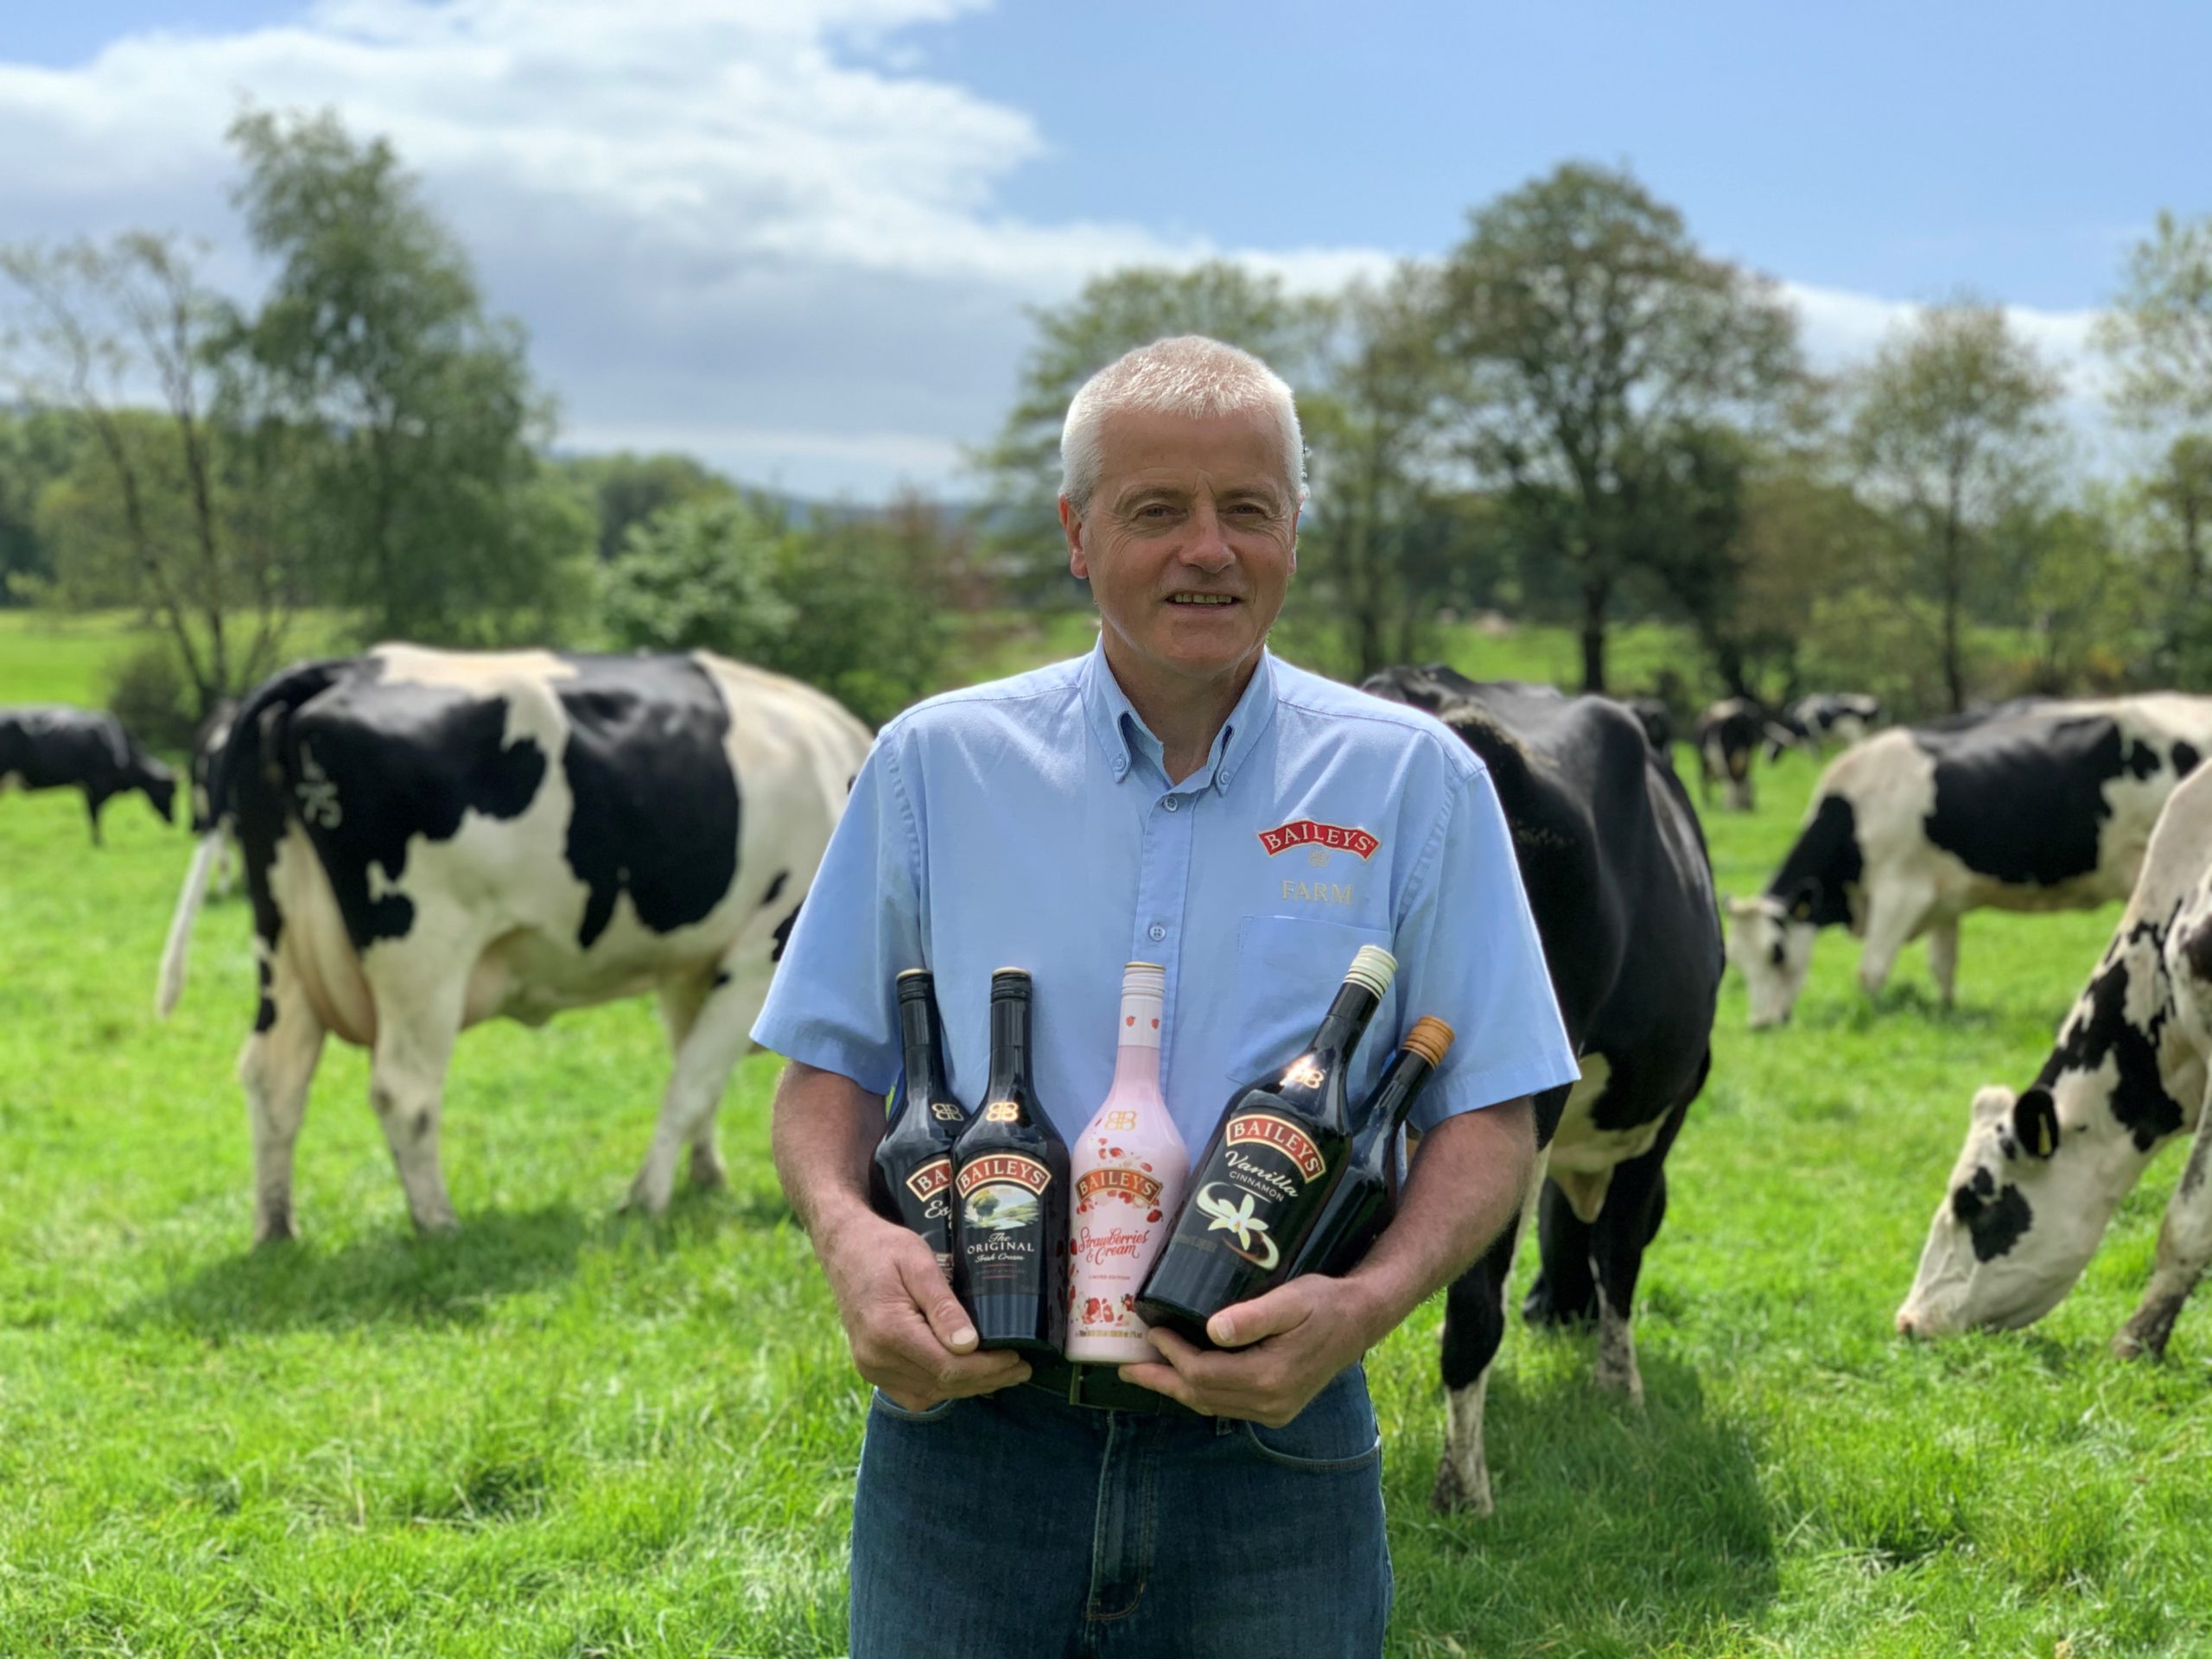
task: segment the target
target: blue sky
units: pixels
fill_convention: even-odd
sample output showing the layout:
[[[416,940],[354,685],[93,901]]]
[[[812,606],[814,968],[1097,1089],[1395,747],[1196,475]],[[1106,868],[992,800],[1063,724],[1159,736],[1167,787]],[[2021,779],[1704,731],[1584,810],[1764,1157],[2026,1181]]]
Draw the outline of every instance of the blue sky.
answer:
[[[1629,163],[1705,245],[1792,284],[1815,353],[1834,361],[1867,349],[1910,304],[1970,289],[2014,306],[2037,341],[2066,357],[2158,208],[2212,212],[2211,7],[2152,4],[1961,6],[1274,4],[969,4],[967,0],[95,0],[67,9],[15,7],[0,30],[0,214],[34,232],[168,222],[207,236],[238,270],[219,133],[240,92],[267,104],[335,103],[359,128],[390,132],[478,257],[495,302],[528,323],[578,443],[667,443],[793,487],[878,494],[900,477],[944,486],[1004,406],[1026,334],[1022,307],[1063,298],[1086,274],[1131,259],[1243,257],[1309,286],[1450,246],[1472,206],[1570,156]]]

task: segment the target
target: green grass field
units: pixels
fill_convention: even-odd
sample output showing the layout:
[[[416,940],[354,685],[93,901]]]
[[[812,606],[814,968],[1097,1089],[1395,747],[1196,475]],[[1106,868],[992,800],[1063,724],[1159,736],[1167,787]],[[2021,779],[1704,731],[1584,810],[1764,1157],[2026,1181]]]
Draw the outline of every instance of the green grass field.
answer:
[[[647,1141],[665,1061],[657,1021],[642,1001],[463,1040],[449,1090],[444,1149],[463,1234],[429,1243],[411,1236],[354,1051],[327,1052],[300,1152],[298,1247],[249,1255],[248,1143],[233,1064],[255,1003],[244,904],[214,902],[202,917],[185,1005],[166,1027],[149,1012],[156,956],[189,849],[133,798],[109,809],[110,848],[92,853],[74,797],[0,797],[0,1656],[819,1655],[842,1649],[842,1560],[864,1406],[825,1292],[778,1194],[766,1154],[772,1058],[739,1069],[721,1120],[734,1185],[653,1224],[613,1214]],[[1826,938],[1795,1024],[1754,1037],[1732,979],[1723,996],[1714,1076],[1671,1158],[1669,1217],[1647,1259],[1637,1330],[1649,1405],[1640,1417],[1592,1390],[1591,1339],[1511,1330],[1491,1396],[1494,1519],[1439,1518],[1425,1502],[1442,1440],[1433,1303],[1372,1356],[1399,1589],[1391,1651],[1407,1655],[2190,1655],[2212,1650],[2212,1560],[2205,1552],[2212,1311],[2186,1313],[2164,1365],[2120,1364],[2103,1348],[2142,1285],[2174,1160],[2132,1198],[2080,1291],[2035,1332],[1916,1348],[1890,1332],[1978,1083],[2024,1083],[2110,929],[2107,914],[1968,919],[1956,1012],[1936,1010],[1917,950],[1876,1011],[1852,988],[1850,942]],[[1815,769],[1795,757],[1762,777],[1761,813],[1707,822],[1723,890],[1756,888],[1785,846]],[[0,636],[0,697],[77,696],[67,652],[29,659]]]

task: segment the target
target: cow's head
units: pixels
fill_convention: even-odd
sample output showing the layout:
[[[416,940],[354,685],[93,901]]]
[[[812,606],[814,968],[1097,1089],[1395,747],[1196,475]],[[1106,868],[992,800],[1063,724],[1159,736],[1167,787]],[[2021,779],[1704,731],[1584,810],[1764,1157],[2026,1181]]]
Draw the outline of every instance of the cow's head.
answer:
[[[2037,1085],[2018,1095],[2004,1087],[1985,1087],[1974,1096],[1967,1139],[1934,1216],[1913,1286],[1897,1316],[1897,1330],[1909,1337],[1935,1337],[1974,1329],[2016,1329],[2031,1324],[2055,1307],[2075,1284],[2141,1165],[2113,1158],[2113,1135],[2095,1136],[2080,1119],[2069,1135],[2051,1090]]]
[[[1751,1027],[1758,1029],[1786,1021],[1807,977],[1818,928],[1813,920],[1815,893],[1802,890],[1786,899],[1774,893],[1728,900],[1730,919],[1726,944],[1727,958],[1744,974],[1749,995]]]
[[[175,775],[171,768],[159,760],[146,759],[140,763],[139,785],[156,810],[168,822],[175,822]]]

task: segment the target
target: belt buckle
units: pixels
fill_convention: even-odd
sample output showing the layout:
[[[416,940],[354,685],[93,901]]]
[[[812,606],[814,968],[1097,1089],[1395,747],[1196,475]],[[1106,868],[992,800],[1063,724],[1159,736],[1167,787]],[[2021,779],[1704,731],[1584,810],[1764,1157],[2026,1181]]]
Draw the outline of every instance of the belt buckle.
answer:
[[[1069,1365],[1070,1373],[1066,1394],[1067,1402],[1073,1406],[1084,1406],[1088,1403],[1083,1398],[1083,1386],[1085,1367],[1071,1362]]]

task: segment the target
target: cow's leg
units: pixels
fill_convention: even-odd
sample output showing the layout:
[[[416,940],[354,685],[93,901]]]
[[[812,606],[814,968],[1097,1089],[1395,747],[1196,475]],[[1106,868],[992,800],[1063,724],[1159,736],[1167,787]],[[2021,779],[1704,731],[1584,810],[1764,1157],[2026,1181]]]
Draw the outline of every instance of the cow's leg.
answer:
[[[91,838],[96,848],[104,846],[100,817],[105,798],[88,787],[84,791],[84,798],[91,830]]]
[[[1947,1008],[1954,1006],[1961,918],[1955,916],[1936,922],[1930,927],[1928,937],[1928,956],[1930,972],[1938,991],[1942,1005]]]
[[[733,1065],[748,1044],[750,1029],[766,997],[766,974],[742,974],[734,966],[725,969],[731,976],[711,987],[677,1049],[672,1073],[646,1158],[631,1188],[628,1206],[655,1217],[665,1211],[672,1192],[677,1158],[687,1145],[692,1148],[694,1179],[701,1178],[700,1147],[704,1144],[709,1179],[721,1172],[720,1160],[714,1149],[714,1118]]]
[[[1446,1402],[1446,1443],[1432,1497],[1433,1507],[1441,1511],[1464,1510],[1487,1516],[1494,1509],[1483,1433],[1487,1380],[1505,1330],[1504,1297],[1521,1234],[1544,1182],[1548,1155],[1539,1155],[1520,1208],[1490,1249],[1448,1288],[1442,1337],[1441,1367]]]
[[[372,1059],[370,1100],[386,1138],[416,1230],[426,1234],[452,1231],[458,1226],[442,1172],[439,1145],[444,1084],[465,1006],[466,978],[435,980],[401,971],[390,960],[378,963],[371,981],[377,1007],[377,1033]],[[448,959],[474,962],[473,950]],[[428,968],[418,956],[415,966]]]
[[[1592,1256],[1599,1287],[1597,1379],[1599,1388],[1624,1395],[1633,1405],[1641,1407],[1644,1393],[1635,1357],[1631,1327],[1632,1303],[1643,1253],[1664,1217],[1665,1200],[1663,1160],[1688,1112],[1688,1095],[1671,1110],[1650,1148],[1615,1167],[1604,1205],[1592,1230]]]
[[[1919,887],[1877,887],[1871,893],[1858,976],[1863,992],[1870,997],[1879,995],[1904,946],[1914,937],[1926,916],[1931,896]]]
[[[673,1063],[681,1061],[683,1047],[709,999],[728,988],[727,981],[718,985],[716,978],[694,977],[664,985],[659,994],[661,1014],[669,1037]],[[711,1109],[699,1117],[690,1139],[689,1181],[696,1190],[719,1190],[728,1185],[726,1170],[720,1157],[715,1135],[715,1113]]]
[[[2164,1214],[2152,1277],[2139,1305],[2113,1340],[2112,1351],[2120,1357],[2162,1357],[2176,1320],[2190,1292],[2212,1261],[2212,1090],[2208,1090],[2207,1108],[2201,1109],[2190,1155]]]
[[[271,972],[264,950],[263,1001],[255,1027],[241,1052],[238,1071],[246,1096],[254,1160],[254,1246],[295,1237],[292,1197],[295,1148],[326,1030],[280,955]]]
[[[1597,1286],[1592,1262],[1592,1228],[1580,1218],[1555,1181],[1547,1181],[1542,1185],[1536,1222],[1541,1261],[1539,1271],[1522,1306],[1524,1319],[1529,1325],[1584,1325],[1598,1317]]]

